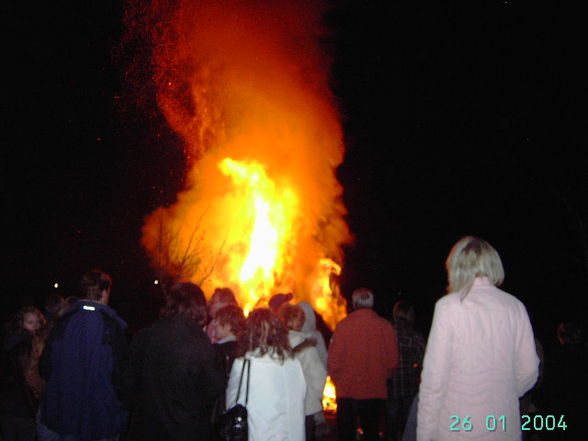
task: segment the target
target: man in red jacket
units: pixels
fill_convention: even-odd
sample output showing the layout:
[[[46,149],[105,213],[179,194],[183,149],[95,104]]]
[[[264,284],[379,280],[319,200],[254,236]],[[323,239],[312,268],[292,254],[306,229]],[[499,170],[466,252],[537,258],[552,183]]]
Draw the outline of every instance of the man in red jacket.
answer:
[[[373,311],[374,297],[371,291],[365,288],[359,288],[352,295],[353,312],[338,324],[331,340],[328,352],[328,371],[336,387],[337,401],[337,422],[340,441],[353,441],[357,430],[356,421],[358,416],[363,432],[363,441],[377,440],[379,423],[387,393],[387,381],[398,364],[398,354],[396,334],[392,325]]]

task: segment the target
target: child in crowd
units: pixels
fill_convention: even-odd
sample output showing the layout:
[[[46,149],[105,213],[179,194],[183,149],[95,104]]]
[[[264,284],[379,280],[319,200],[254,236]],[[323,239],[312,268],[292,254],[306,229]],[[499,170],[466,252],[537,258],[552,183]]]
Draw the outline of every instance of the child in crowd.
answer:
[[[38,365],[43,349],[46,335],[44,331],[45,319],[42,313],[34,307],[22,307],[5,326],[6,334],[2,349],[2,358],[0,366],[0,405],[2,432],[2,439],[34,440],[36,431],[35,418],[38,407],[39,399],[44,387],[44,383],[39,374]]]
[[[236,355],[238,338],[242,332],[245,325],[245,318],[242,309],[236,305],[229,305],[222,308],[217,312],[214,321],[214,332],[213,336],[215,343],[214,347],[219,355],[220,361],[228,380],[233,361]]]
[[[208,302],[207,312],[208,310],[208,322],[205,330],[212,343],[216,343],[215,336],[214,320],[218,311],[228,305],[237,305],[237,302],[233,292],[230,288],[223,287],[225,288],[216,288]]]

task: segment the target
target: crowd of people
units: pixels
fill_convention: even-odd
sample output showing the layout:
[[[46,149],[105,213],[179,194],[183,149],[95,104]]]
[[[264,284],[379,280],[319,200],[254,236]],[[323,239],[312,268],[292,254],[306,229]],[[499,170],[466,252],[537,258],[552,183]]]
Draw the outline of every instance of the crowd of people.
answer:
[[[483,239],[467,236],[456,243],[447,257],[448,293],[437,301],[428,339],[415,328],[415,308],[406,301],[397,301],[389,321],[374,312],[374,292],[362,287],[351,294],[351,313],[337,325],[330,339],[316,328],[319,317],[308,302],[296,302],[292,293],[275,294],[265,307],[254,308],[246,318],[230,288],[217,288],[207,301],[201,288],[191,282],[177,282],[167,289],[158,320],[128,338],[125,322],[109,305],[113,279],[101,270],[92,270],[81,276],[79,297],[49,296],[43,312],[33,306],[22,307],[5,325],[0,368],[0,418],[3,441],[163,441],[222,440],[220,429],[222,414],[238,403],[247,407],[248,437],[250,441],[315,441],[328,432],[322,405],[323,391],[328,374],[335,385],[337,397],[336,431],[330,433],[341,441],[458,440],[534,440],[581,439],[581,405],[575,399],[586,384],[587,354],[582,328],[574,323],[562,323],[557,330],[558,345],[547,358],[535,334],[523,303],[499,288],[505,276],[501,260],[495,249]],[[521,431],[521,415],[540,416],[543,426]],[[554,428],[548,430],[544,419],[553,415]]]

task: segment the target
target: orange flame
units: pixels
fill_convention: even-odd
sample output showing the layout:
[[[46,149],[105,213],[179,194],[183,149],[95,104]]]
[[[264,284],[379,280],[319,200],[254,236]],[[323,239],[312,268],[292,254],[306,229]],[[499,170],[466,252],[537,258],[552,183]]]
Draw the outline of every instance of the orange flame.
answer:
[[[337,409],[336,395],[336,391],[335,386],[329,375],[326,380],[325,386],[323,392],[323,397],[322,402],[323,410],[328,413],[332,413],[335,414]]]
[[[338,290],[337,278],[341,270],[343,244],[351,240],[344,218],[345,209],[341,201],[342,190],[334,171],[343,159],[341,124],[328,85],[328,64],[318,42],[324,34],[321,23],[324,10],[319,1],[297,0],[271,2],[214,0],[165,2],[153,0],[148,11],[136,15],[145,21],[135,23],[136,29],[150,27],[158,102],[169,123],[184,138],[189,167],[185,190],[178,194],[176,203],[168,207],[160,207],[146,219],[142,241],[155,267],[173,277],[193,280],[210,293],[218,285],[233,288],[245,312],[265,303],[276,292],[293,292],[297,301],[308,300],[332,328],[345,316],[345,302]]]

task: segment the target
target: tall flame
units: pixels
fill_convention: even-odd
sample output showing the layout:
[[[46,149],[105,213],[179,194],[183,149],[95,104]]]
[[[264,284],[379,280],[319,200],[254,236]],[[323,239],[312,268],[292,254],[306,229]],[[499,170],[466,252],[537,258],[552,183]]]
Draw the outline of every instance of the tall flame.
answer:
[[[341,125],[328,84],[328,63],[319,42],[325,36],[321,21],[325,11],[320,1],[298,0],[264,2],[251,0],[153,1],[146,8],[140,0],[127,10],[127,20],[136,33],[150,32],[157,100],[171,127],[183,136],[189,166],[185,188],[172,206],[159,208],[146,219],[142,241],[156,267],[170,276],[186,278],[200,284],[209,294],[218,285],[233,288],[246,312],[256,306],[265,304],[271,295],[280,292],[293,292],[297,301],[308,300],[332,328],[345,314],[345,302],[338,291],[337,278],[341,270],[343,244],[351,240],[344,218],[345,210],[341,200],[342,189],[335,176],[335,170],[343,158]]]

